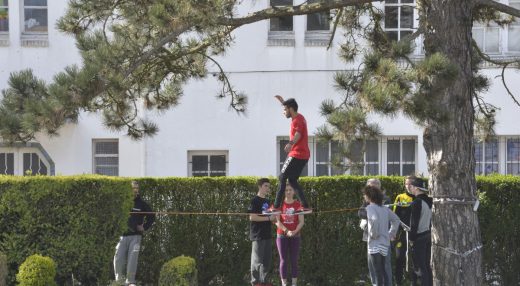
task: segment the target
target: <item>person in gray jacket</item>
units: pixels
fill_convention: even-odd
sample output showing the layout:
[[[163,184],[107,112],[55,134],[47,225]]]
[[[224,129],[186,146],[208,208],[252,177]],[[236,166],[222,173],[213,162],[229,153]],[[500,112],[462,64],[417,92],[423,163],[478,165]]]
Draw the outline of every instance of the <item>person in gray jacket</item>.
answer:
[[[400,222],[399,218],[387,207],[383,206],[383,194],[378,188],[371,186],[366,186],[363,191],[365,201],[369,203],[366,208],[368,225],[368,239],[367,243],[369,271],[371,272],[371,277],[375,277],[375,281],[372,279],[372,285],[381,286],[392,286],[392,272],[387,270],[385,266],[387,259],[391,259],[390,251],[390,241],[394,239]]]
[[[416,178],[411,182],[412,188],[412,193],[416,196],[410,207],[411,210],[409,240],[410,242],[412,258],[414,268],[414,272],[412,274],[412,285],[417,285],[417,280],[421,281],[420,286],[428,286],[433,285],[433,279],[432,270],[430,265],[431,253],[431,235],[432,199],[427,195],[428,189],[426,188],[424,180],[420,178]]]

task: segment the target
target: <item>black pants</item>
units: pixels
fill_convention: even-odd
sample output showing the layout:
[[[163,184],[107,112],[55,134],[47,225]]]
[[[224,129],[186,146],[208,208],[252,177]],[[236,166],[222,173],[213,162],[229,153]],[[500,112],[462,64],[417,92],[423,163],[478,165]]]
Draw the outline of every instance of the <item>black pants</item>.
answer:
[[[395,253],[396,257],[395,264],[395,278],[397,285],[402,285],[404,277],[405,270],[406,264],[406,257],[407,245],[406,232],[400,227],[397,235],[397,239],[394,243],[395,247]]]
[[[297,194],[303,207],[308,208],[309,207],[304,195],[303,189],[301,187],[298,182],[301,173],[308,161],[307,159],[299,159],[292,157],[287,157],[287,158],[282,168],[281,173],[279,177],[279,189],[277,193],[274,205],[275,208],[280,208],[281,204],[282,204],[287,182],[287,179],[290,184]]]
[[[433,285],[433,281],[432,270],[430,265],[431,255],[431,234],[428,230],[428,232],[424,234],[419,234],[417,238],[413,244],[412,251],[412,256],[414,267],[414,272],[412,276],[412,284],[413,286],[417,285],[417,281],[420,280],[420,286],[429,286]]]

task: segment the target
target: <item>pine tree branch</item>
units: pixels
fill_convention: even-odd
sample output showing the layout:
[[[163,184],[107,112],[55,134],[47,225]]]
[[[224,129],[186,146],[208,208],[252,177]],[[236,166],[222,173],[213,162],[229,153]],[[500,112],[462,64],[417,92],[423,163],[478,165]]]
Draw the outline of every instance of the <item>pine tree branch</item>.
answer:
[[[479,5],[494,9],[500,12],[513,16],[520,18],[520,10],[510,6],[491,0],[477,0],[474,2],[478,5]]]
[[[341,8],[338,13],[334,22],[333,28],[331,34],[327,48],[328,51],[332,46],[333,41],[337,28],[339,22],[341,18],[342,14],[344,10],[344,8]]]

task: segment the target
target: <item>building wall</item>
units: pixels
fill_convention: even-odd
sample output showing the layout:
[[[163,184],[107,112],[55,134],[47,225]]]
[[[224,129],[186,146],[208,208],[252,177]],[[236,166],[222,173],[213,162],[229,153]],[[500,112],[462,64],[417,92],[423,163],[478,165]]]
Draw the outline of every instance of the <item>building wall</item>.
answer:
[[[276,175],[279,169],[279,152],[278,139],[289,134],[290,121],[282,116],[282,107],[272,96],[279,94],[286,98],[293,97],[298,101],[301,113],[307,118],[310,137],[325,120],[319,113],[319,106],[324,99],[340,99],[339,93],[334,87],[333,74],[338,71],[357,68],[358,64],[346,64],[337,57],[339,44],[343,39],[341,32],[337,33],[333,47],[327,50],[325,46],[307,46],[305,40],[306,16],[296,16],[294,20],[294,46],[283,46],[269,45],[269,22],[265,21],[244,26],[234,33],[235,43],[225,55],[217,59],[227,72],[235,88],[246,93],[249,99],[248,109],[246,115],[240,115],[230,110],[228,99],[215,99],[220,86],[210,74],[205,80],[192,81],[187,84],[179,106],[163,114],[151,112],[144,115],[159,124],[160,131],[156,136],[137,142],[133,141],[121,133],[114,133],[104,128],[97,115],[83,113],[78,124],[69,124],[63,127],[59,137],[50,138],[40,134],[37,139],[55,162],[56,174],[68,174],[93,173],[92,140],[112,138],[119,140],[119,176],[190,176],[189,166],[191,160],[188,156],[190,151],[226,151],[228,164],[228,175]],[[50,81],[54,74],[71,64],[81,64],[72,38],[56,31],[53,23],[65,12],[67,0],[48,1],[49,23],[48,48],[22,47],[20,39],[20,7],[18,1],[11,0],[9,46],[0,47],[0,90],[6,87],[9,73],[31,67],[40,78]],[[520,135],[520,127],[516,122],[520,109],[513,104],[499,80],[494,81],[485,98],[501,108],[498,112],[497,135]],[[391,119],[374,117],[382,126],[384,135],[389,137],[408,136],[416,138],[416,172],[427,174],[426,156],[422,143],[421,129],[408,119],[401,117]],[[267,7],[268,0],[245,2],[237,11],[241,14]],[[520,94],[520,73],[507,70],[506,77],[512,91]],[[489,68],[482,72],[492,78],[501,72],[497,69]],[[210,65],[210,70],[216,71],[216,67]],[[501,157],[506,157],[503,148]]]

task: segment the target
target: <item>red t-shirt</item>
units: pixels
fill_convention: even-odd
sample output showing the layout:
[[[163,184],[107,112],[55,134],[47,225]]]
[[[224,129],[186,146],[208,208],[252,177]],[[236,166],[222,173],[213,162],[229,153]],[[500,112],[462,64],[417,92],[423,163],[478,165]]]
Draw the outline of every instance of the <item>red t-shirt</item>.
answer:
[[[293,140],[294,136],[296,132],[300,133],[300,138],[292,147],[288,155],[289,157],[293,157],[299,159],[309,159],[310,155],[308,144],[308,139],[307,124],[305,119],[302,114],[298,114],[295,118],[293,118],[291,123],[290,140]]]
[[[297,227],[299,220],[298,215],[286,215],[289,214],[294,214],[294,213],[301,205],[299,201],[295,200],[292,204],[288,204],[284,201],[281,207],[281,211],[282,213],[280,216],[280,220],[283,225],[289,230],[294,231]],[[282,229],[278,228],[277,230],[277,234],[285,235]]]

